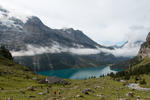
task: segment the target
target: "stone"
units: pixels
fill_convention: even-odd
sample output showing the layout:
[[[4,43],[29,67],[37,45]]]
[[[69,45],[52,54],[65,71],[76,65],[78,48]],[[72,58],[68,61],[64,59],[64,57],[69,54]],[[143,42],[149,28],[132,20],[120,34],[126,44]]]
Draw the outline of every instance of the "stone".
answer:
[[[101,96],[100,98],[101,100],[105,100],[106,97],[105,96]]]
[[[125,83],[123,82],[127,82],[124,80],[120,80],[120,82]]]
[[[25,94],[25,91],[20,91],[20,93]]]
[[[45,95],[45,93],[41,92],[37,93],[40,95]]]
[[[77,98],[82,97],[84,96],[78,94],[79,95],[74,96]]]
[[[90,92],[94,92],[92,89],[88,88],[86,90]]]
[[[140,99],[140,96],[135,97],[138,99]]]
[[[12,98],[8,98],[5,100],[14,100]]]
[[[128,97],[133,97],[134,95],[134,93],[132,92],[130,92],[125,95]]]
[[[102,97],[102,95],[100,94],[95,95],[98,97]]]
[[[83,93],[87,95],[89,95],[88,91],[86,90],[82,90],[82,94]]]
[[[95,86],[94,89],[100,88],[100,86]]]
[[[37,77],[33,77],[32,80],[37,80]]]
[[[85,89],[90,92],[94,92],[93,93],[95,92],[91,89],[89,88]]]
[[[4,88],[0,87],[0,90],[4,90]]]
[[[35,98],[37,96],[29,96],[29,98]]]
[[[47,77],[45,80],[47,83],[56,84],[68,85],[69,84],[66,80],[59,78],[55,76],[51,77]]]
[[[117,100],[128,100],[130,99],[124,98],[120,98]]]
[[[93,90],[89,88],[86,88],[82,90],[82,93],[89,95],[89,92],[95,93],[94,92]]]
[[[35,91],[34,87],[32,86],[28,87],[27,86],[27,90]]]
[[[40,84],[47,84],[48,82],[44,79],[42,79],[37,82]]]

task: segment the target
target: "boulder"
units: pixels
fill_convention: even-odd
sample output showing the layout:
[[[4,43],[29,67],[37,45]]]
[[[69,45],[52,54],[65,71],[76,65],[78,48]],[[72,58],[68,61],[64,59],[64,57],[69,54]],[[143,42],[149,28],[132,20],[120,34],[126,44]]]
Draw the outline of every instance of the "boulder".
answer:
[[[135,97],[137,98],[137,100],[141,99],[140,98],[140,96]]]
[[[83,97],[84,96],[77,94],[79,95],[74,96],[77,98]]]
[[[41,79],[38,83],[40,84],[44,84],[48,83],[45,79]]]
[[[93,90],[89,88],[86,88],[82,90],[82,93],[89,95],[89,92],[95,93],[94,92]]]
[[[130,99],[124,98],[120,98],[117,100],[128,100]]]
[[[95,95],[98,97],[102,97],[102,95],[100,94]]]
[[[89,95],[88,91],[86,90],[82,90],[82,93],[88,95]]]
[[[100,88],[100,86],[95,86],[94,89],[96,89]]]
[[[29,96],[29,98],[35,98],[37,96]]]
[[[28,87],[27,86],[27,90],[35,91],[34,87],[32,86]]]
[[[12,98],[8,98],[5,100],[14,100]]]
[[[55,76],[53,77],[48,77],[45,79],[47,83],[55,84],[59,84],[66,85],[69,83],[63,79],[59,78]]]
[[[41,92],[39,92],[38,95],[45,95],[45,93]]]
[[[133,92],[129,92],[125,95],[128,97],[134,97],[134,93]]]
[[[37,77],[33,77],[32,80],[37,80]]]

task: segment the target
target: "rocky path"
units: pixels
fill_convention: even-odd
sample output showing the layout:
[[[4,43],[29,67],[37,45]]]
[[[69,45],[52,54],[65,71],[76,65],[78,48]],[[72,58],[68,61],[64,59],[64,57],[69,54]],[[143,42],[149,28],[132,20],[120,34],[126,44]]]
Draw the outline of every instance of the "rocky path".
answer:
[[[127,85],[128,88],[137,90],[142,91],[150,91],[150,88],[144,88],[139,86],[139,84],[131,83]]]

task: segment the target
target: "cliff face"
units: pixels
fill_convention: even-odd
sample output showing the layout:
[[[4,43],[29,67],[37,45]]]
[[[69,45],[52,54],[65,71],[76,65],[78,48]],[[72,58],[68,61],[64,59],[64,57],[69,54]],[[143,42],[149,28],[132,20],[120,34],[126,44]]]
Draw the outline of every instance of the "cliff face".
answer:
[[[140,59],[138,60],[142,60],[146,57],[150,58],[150,31],[146,39],[146,40],[147,41],[142,44],[137,57]]]

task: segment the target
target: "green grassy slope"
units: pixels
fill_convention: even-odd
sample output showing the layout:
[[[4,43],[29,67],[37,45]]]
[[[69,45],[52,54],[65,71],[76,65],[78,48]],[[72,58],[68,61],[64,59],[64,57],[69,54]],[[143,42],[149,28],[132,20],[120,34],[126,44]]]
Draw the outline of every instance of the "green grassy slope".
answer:
[[[61,85],[47,84],[39,84],[38,81],[39,80],[45,77],[44,76],[40,76],[33,73],[28,69],[27,68],[15,63],[11,59],[5,58],[8,57],[3,55],[2,56],[3,52],[0,52],[0,100],[6,100],[7,98],[11,98],[14,100],[116,100],[120,98],[129,98],[129,100],[136,100],[137,96],[140,96],[140,98],[149,100],[150,98],[150,92],[148,91],[142,91],[132,90],[125,86],[125,84],[134,82],[134,78],[132,78],[123,83],[123,82],[113,80],[112,78],[108,77],[104,77],[95,79],[81,80],[66,80],[71,84],[65,86]],[[143,76],[146,80],[146,84],[141,86],[145,87],[150,88],[150,75],[143,75]],[[87,95],[81,92],[86,89],[89,88],[90,90],[88,95]],[[125,95],[130,92],[131,92],[135,95],[133,97],[127,96]],[[31,87],[31,85],[34,89],[34,91],[28,89],[28,87]],[[58,92],[56,93],[58,94],[54,95],[54,91]],[[45,93],[43,94],[41,96],[41,93]],[[60,92],[60,94],[57,93]]]
[[[107,100],[116,100],[119,98],[128,98],[132,100],[135,100],[137,96],[140,96],[142,98],[149,98],[150,92],[145,92],[133,90],[131,90],[125,86],[123,85],[126,84],[118,81],[116,81],[114,80],[109,77],[104,77],[96,79],[80,80],[67,80],[72,84],[64,86],[60,85],[44,84],[40,84],[36,81],[38,80],[33,80],[34,77],[40,79],[44,77],[40,76],[34,74],[24,67],[21,66],[16,64],[13,62],[1,56],[0,57],[0,73],[1,71],[0,80],[0,99],[4,100],[7,98],[13,98],[13,100],[56,100],[56,98],[59,100]],[[82,90],[86,88],[90,88],[93,92],[89,92],[89,95],[86,95],[82,93]],[[128,97],[125,95],[129,92],[133,92],[134,93],[134,97]],[[41,92],[44,93],[47,89],[48,87],[49,93],[42,95],[37,94]],[[33,86],[35,90],[36,91],[27,90],[27,87],[31,87],[29,86]],[[60,95],[58,94],[55,96],[52,92],[56,90],[56,92],[60,91]],[[150,77],[146,76],[147,78],[147,83],[150,83]],[[79,95],[82,97],[77,97],[77,95]],[[131,81],[132,83],[132,79],[128,81]],[[148,87],[147,84],[146,87]]]
[[[136,65],[132,66],[130,70],[134,73],[133,74],[139,75],[140,74],[146,74],[150,73],[150,58],[146,58],[148,57],[144,58],[141,62]]]

